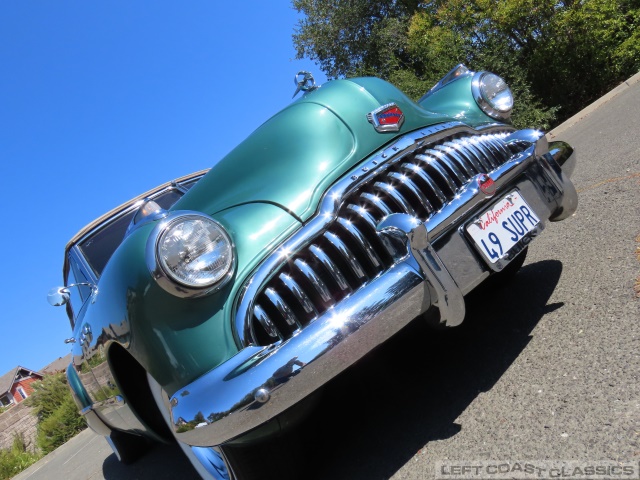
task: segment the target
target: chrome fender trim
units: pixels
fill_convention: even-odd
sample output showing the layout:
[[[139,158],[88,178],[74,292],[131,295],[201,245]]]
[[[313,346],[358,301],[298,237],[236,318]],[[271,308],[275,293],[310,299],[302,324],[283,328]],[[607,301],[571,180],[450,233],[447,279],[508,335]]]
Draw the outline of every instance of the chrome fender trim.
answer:
[[[174,394],[170,399],[172,421],[178,440],[198,447],[219,445],[249,431],[276,416],[300,401],[392,336],[431,305],[429,290],[420,274],[406,262],[401,262],[371,282],[368,287],[355,293],[306,327],[304,331],[286,341],[267,347],[249,346],[227,361]]]

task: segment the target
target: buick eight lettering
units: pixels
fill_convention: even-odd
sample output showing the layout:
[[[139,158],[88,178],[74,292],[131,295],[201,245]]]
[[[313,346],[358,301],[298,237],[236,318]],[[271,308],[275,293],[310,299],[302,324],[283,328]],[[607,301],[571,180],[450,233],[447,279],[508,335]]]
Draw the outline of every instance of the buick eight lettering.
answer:
[[[262,478],[259,470],[243,452],[279,436],[282,428],[306,410],[299,407],[324,385],[412,321],[419,318],[440,329],[458,326],[465,317],[465,295],[489,278],[512,275],[521,266],[528,247],[550,221],[565,220],[577,210],[577,193],[569,178],[577,160],[572,148],[564,142],[548,142],[543,132],[533,129],[517,130],[510,124],[513,96],[502,78],[489,72],[473,72],[459,64],[416,103],[387,82],[372,77],[335,80],[318,87],[307,71],[295,77],[300,97],[270,119],[209,170],[188,175],[144,193],[89,224],[70,240],[64,252],[63,285],[49,292],[49,303],[65,306],[72,328],[72,359],[66,373],[76,404],[92,429],[105,437],[123,463],[133,461],[149,442],[177,441],[201,476],[210,479]]]

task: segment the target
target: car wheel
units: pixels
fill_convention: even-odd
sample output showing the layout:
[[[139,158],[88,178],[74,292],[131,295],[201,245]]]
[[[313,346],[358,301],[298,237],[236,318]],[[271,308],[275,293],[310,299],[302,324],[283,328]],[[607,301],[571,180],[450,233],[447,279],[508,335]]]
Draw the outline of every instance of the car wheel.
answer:
[[[255,445],[244,445],[205,447],[197,447],[188,445],[176,439],[177,443],[200,476],[205,480],[267,480],[271,479],[286,480],[295,480],[299,478],[298,471],[298,462],[302,454],[299,443],[290,431],[287,435],[276,435],[268,440]],[[169,410],[169,399],[167,394],[151,375],[147,374],[147,380],[154,399],[165,421],[173,434]],[[287,458],[277,469],[266,470],[264,465],[271,465],[275,458]]]
[[[182,442],[175,440],[197,472],[204,480],[239,480],[232,470],[222,448],[218,447],[192,447]],[[149,373],[147,373],[147,380],[154,399],[167,424],[173,433],[169,411],[169,402],[168,395]]]

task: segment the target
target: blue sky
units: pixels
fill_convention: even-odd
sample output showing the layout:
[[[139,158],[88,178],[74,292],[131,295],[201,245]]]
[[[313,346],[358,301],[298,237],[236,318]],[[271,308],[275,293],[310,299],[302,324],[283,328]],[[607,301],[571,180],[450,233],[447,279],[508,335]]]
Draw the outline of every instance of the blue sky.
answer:
[[[18,365],[37,370],[71,350],[62,342],[72,334],[63,309],[48,306],[46,292],[60,283],[64,244],[83,226],[115,206],[163,182],[211,165],[264,121],[289,103],[294,90],[293,77],[298,70],[311,70],[320,84],[326,79],[310,61],[296,61],[291,36],[298,17],[287,0],[238,2],[190,1],[123,1],[95,2],[58,0],[54,1],[4,1],[0,5],[0,171],[4,180],[4,232],[0,237],[0,250],[4,257],[0,297],[3,307],[0,319],[0,376]]]

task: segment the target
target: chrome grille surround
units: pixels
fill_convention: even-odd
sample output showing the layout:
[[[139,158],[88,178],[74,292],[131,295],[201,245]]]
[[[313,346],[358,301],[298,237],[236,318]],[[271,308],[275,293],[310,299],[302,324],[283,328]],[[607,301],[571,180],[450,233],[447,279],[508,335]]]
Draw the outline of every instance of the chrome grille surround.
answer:
[[[239,345],[268,345],[290,338],[337,303],[361,288],[407,256],[407,246],[375,231],[382,218],[395,213],[406,213],[423,221],[448,216],[452,202],[476,175],[493,171],[531,144],[524,142],[503,142],[514,128],[497,123],[476,130],[460,122],[450,122],[429,127],[407,134],[373,155],[327,191],[315,216],[264,261],[242,289],[236,308],[235,328]],[[436,238],[451,226],[451,222],[437,221],[430,232],[431,238]]]

